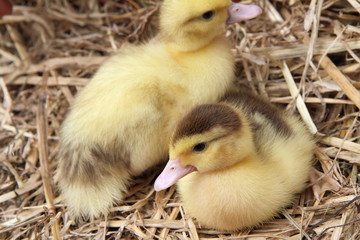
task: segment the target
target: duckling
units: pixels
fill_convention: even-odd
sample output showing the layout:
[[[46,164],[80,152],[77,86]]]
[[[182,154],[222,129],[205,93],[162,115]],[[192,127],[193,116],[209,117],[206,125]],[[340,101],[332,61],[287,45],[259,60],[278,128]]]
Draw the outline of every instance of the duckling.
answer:
[[[229,94],[221,103],[197,105],[179,122],[172,136],[169,153],[170,159],[162,172],[156,180],[154,185],[156,192],[165,189],[177,182],[177,188],[187,213],[198,220],[201,225],[221,230],[233,231],[258,225],[262,222],[272,218],[293,201],[295,195],[304,189],[309,178],[315,144],[313,137],[298,117],[282,111],[264,100],[245,92]]]
[[[218,101],[231,85],[234,75],[234,61],[229,44],[223,33],[226,21],[235,22],[254,17],[261,13],[261,8],[250,5],[231,5],[231,1],[223,0],[208,1],[204,0],[193,1],[185,0],[165,0],[161,8],[159,35],[143,45],[128,47],[108,59],[98,70],[90,82],[76,97],[70,111],[62,125],[57,171],[55,177],[65,203],[71,216],[75,218],[96,218],[107,214],[114,203],[122,200],[131,176],[137,175],[167,158],[168,146],[173,128],[180,117],[197,104],[209,103]]]

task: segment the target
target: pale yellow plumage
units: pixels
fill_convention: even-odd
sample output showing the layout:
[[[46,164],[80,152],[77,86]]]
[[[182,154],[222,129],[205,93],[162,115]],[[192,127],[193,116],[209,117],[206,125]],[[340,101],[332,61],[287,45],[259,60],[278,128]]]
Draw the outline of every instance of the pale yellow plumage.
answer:
[[[275,216],[282,209],[291,203],[295,195],[304,189],[308,180],[311,166],[314,147],[314,140],[298,117],[278,110],[267,103],[242,91],[242,94],[231,96],[219,104],[198,106],[182,120],[177,127],[170,145],[170,162],[171,168],[166,167],[155,183],[155,190],[161,190],[175,182],[165,183],[180,169],[187,166],[194,167],[189,171],[183,172],[176,178],[182,178],[177,182],[178,190],[185,208],[189,215],[197,219],[201,225],[223,230],[235,230],[256,225]],[[225,109],[231,112],[224,113]],[[203,128],[197,131],[197,127]],[[201,148],[199,144],[205,144]],[[236,119],[241,120],[238,124]]]
[[[233,78],[233,59],[228,42],[223,36],[224,24],[228,16],[226,7],[231,4],[229,0],[199,1],[165,0],[160,15],[160,34],[145,45],[129,47],[113,56],[102,65],[91,81],[77,96],[69,114],[63,124],[57,174],[56,176],[64,201],[68,207],[72,216],[97,217],[108,212],[113,203],[121,200],[130,176],[138,174],[166,158],[170,136],[178,119],[194,105],[217,101],[229,87]],[[203,19],[201,15],[208,11],[214,11],[214,15],[209,19]]]

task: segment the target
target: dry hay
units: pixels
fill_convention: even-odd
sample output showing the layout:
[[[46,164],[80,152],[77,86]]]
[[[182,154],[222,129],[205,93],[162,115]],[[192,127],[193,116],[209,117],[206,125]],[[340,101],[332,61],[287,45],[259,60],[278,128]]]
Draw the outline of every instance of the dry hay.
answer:
[[[160,169],[153,170],[135,179],[124,202],[113,208],[111,217],[90,222],[73,223],[61,203],[52,181],[54,159],[58,150],[59,127],[77,91],[83,87],[106,57],[127,44],[137,44],[155,35],[159,1],[151,0],[88,1],[50,0],[15,0],[14,14],[0,18],[0,80],[1,94],[0,171],[0,204],[1,208],[0,239],[70,239],[158,239],[356,239],[360,239],[359,182],[360,146],[359,142],[360,74],[360,4],[355,0],[317,0],[305,1],[293,0],[285,1],[265,0],[258,3],[265,9],[264,14],[256,19],[229,27],[226,35],[233,41],[237,62],[237,79],[239,84],[246,85],[259,94],[265,95],[273,102],[284,104],[291,111],[299,111],[312,131],[318,130],[319,144],[316,152],[317,168],[326,174],[316,186],[317,200],[306,190],[293,205],[289,207],[278,217],[254,229],[231,233],[221,232],[201,227],[185,214],[174,187],[165,192],[154,193],[152,183]],[[335,192],[338,183],[343,187]]]

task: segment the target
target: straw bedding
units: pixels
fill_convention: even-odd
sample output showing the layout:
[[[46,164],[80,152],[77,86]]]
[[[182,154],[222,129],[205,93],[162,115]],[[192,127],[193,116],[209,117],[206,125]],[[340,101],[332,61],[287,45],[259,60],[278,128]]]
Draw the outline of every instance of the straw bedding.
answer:
[[[325,173],[314,187],[318,201],[310,190],[304,191],[293,204],[277,217],[255,228],[232,233],[221,232],[203,228],[185,214],[174,187],[165,192],[154,193],[152,184],[161,167],[155,168],[136,178],[132,183],[125,201],[113,208],[110,216],[90,222],[73,222],[66,213],[66,209],[59,200],[57,189],[53,183],[54,160],[58,150],[59,128],[75,95],[89,80],[101,63],[116,50],[129,44],[138,44],[154,36],[157,31],[157,17],[160,1],[153,0],[83,1],[55,0],[14,0],[14,13],[0,19],[0,94],[1,98],[0,115],[1,124],[0,133],[0,239],[215,239],[360,239],[359,175],[360,153],[359,109],[360,105],[360,3],[355,0],[313,0],[309,1],[291,0],[265,0],[257,2],[263,7],[264,13],[254,20],[228,27],[226,34],[233,43],[233,50],[236,57],[237,83],[241,86],[245,85],[258,94],[263,95],[273,102],[284,106],[290,111],[298,111],[313,133],[317,132],[318,143],[315,156],[317,169]]]

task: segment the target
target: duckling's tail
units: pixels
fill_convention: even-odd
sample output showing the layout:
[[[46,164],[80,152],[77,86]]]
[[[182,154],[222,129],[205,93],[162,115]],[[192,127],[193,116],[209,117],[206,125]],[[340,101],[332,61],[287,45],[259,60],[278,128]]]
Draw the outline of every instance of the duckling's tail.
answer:
[[[62,144],[58,156],[58,164],[55,178],[61,191],[62,199],[68,208],[71,217],[77,219],[81,218],[86,219],[92,219],[100,217],[102,215],[107,215],[114,203],[123,199],[123,195],[126,190],[130,175],[125,164],[121,164],[124,159],[116,159],[112,152],[102,151],[99,149],[105,149],[98,146],[96,148],[88,144],[77,144],[75,147],[73,143],[71,144]]]

